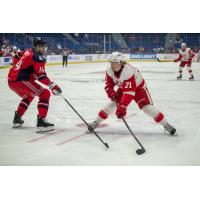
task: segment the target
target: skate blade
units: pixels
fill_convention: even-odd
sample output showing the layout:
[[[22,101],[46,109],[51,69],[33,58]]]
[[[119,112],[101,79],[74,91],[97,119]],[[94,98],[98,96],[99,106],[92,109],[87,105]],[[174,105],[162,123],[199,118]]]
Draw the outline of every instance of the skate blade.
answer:
[[[22,126],[22,124],[13,124],[12,128],[21,128]]]
[[[47,132],[52,131],[54,130],[54,126],[49,126],[51,127],[37,127],[37,129],[36,133],[43,133]]]
[[[88,130],[87,129],[85,133],[88,134],[92,134],[92,132]]]
[[[164,134],[167,135],[174,137],[178,136],[177,131],[172,135],[172,133],[171,135],[169,131],[168,133],[168,131],[164,129]]]

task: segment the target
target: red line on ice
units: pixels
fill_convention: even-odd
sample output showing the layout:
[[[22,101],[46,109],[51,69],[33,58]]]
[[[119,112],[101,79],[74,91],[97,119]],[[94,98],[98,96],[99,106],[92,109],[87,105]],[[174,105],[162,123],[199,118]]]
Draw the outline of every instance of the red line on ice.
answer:
[[[66,143],[77,139],[85,135],[88,135],[85,133],[80,135],[79,135],[66,140],[61,142],[57,143],[57,145],[61,145]]]

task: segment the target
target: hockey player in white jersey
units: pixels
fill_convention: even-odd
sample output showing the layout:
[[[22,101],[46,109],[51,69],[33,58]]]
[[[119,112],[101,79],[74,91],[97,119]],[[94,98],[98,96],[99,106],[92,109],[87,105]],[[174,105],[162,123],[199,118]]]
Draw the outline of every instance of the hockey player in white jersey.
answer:
[[[183,69],[187,64],[187,69],[189,74],[190,74],[189,80],[194,80],[194,78],[191,66],[192,64],[192,59],[195,55],[193,51],[189,48],[187,46],[185,43],[182,43],[181,46],[181,48],[179,52],[179,57],[173,61],[176,62],[181,61],[179,67],[179,77],[178,75],[177,80],[181,80],[182,78],[182,73]]]
[[[90,124],[93,129],[97,128],[100,123],[108,118],[109,115],[115,111],[115,113],[118,118],[122,118],[126,115],[126,111],[128,106],[133,99],[137,103],[140,109],[144,111],[147,115],[151,117],[158,123],[163,126],[166,131],[172,135],[175,135],[176,130],[173,126],[168,123],[163,113],[158,110],[153,104],[151,97],[144,79],[141,74],[137,68],[127,63],[124,59],[124,55],[119,52],[113,52],[110,57],[109,61],[110,65],[108,67],[106,72],[105,83],[105,90],[110,101],[107,105],[100,110],[94,122]],[[116,86],[119,88],[115,91],[114,86]],[[114,98],[117,102],[117,108],[114,100]],[[91,131],[87,131],[88,134]]]

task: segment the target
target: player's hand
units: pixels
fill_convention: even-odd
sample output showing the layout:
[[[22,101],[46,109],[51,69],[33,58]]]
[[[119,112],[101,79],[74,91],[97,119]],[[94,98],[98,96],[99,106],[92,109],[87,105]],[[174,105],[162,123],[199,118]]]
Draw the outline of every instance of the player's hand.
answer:
[[[106,90],[106,91],[108,98],[110,98],[112,101],[114,96],[115,96],[115,92],[114,89],[109,88],[109,89]]]
[[[177,62],[176,58],[174,61],[175,62]]]
[[[114,97],[117,103],[119,103],[121,101],[123,94],[123,92],[121,88],[118,88],[118,89],[115,94]]]
[[[49,86],[49,88],[55,96],[56,94],[57,96],[62,94],[62,91],[60,87],[53,82],[51,82]]]
[[[118,118],[122,118],[122,117],[126,116],[126,112],[127,108],[125,105],[121,104],[119,104],[116,111],[116,115]]]

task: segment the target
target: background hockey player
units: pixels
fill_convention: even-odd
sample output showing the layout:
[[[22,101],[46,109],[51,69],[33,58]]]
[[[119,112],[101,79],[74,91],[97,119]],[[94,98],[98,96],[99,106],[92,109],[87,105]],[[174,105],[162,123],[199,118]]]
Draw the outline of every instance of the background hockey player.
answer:
[[[35,37],[33,43],[33,47],[25,51],[16,64],[15,61],[13,66],[10,70],[8,76],[8,84],[11,90],[12,90],[18,95],[22,98],[20,103],[15,114],[13,122],[13,128],[21,127],[24,122],[21,118],[24,114],[33,100],[35,96],[39,96],[37,122],[38,132],[48,131],[53,130],[54,124],[47,122],[45,118],[46,118],[48,110],[49,105],[50,93],[48,89],[44,88],[39,84],[35,82],[37,80],[43,84],[49,87],[54,95],[60,95],[62,92],[59,86],[58,86],[48,78],[45,69],[46,60],[44,54],[47,49],[47,44],[45,40],[41,38]]]
[[[105,85],[105,90],[109,99],[111,100],[104,108],[100,110],[97,117],[93,123],[91,123],[91,127],[94,129],[103,121],[108,118],[109,114],[113,113],[115,111],[117,117],[120,118],[126,116],[126,111],[128,106],[133,99],[138,104],[139,108],[143,110],[148,116],[152,117],[155,121],[163,126],[166,131],[173,135],[176,133],[176,129],[168,123],[163,114],[154,106],[145,82],[141,74],[137,68],[131,65],[124,61],[124,56],[119,52],[113,52],[109,60],[110,66],[107,68],[105,81],[106,87]],[[118,104],[117,109],[113,99],[115,98]],[[114,88],[116,85],[118,88],[115,92]]]
[[[181,48],[179,52],[179,57],[173,61],[176,62],[181,61],[179,67],[179,76],[176,78],[179,80],[183,79],[182,78],[182,73],[183,69],[187,64],[187,69],[189,74],[190,74],[189,80],[194,80],[194,76],[193,75],[191,66],[192,62],[192,59],[195,55],[191,49],[187,47],[185,43],[182,43],[181,46]]]

